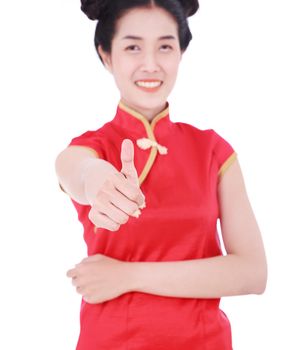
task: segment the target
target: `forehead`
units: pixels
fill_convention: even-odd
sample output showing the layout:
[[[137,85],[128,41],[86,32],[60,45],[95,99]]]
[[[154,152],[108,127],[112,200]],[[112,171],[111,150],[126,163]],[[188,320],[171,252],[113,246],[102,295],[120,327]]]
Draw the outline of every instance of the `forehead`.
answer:
[[[115,38],[121,38],[127,35],[136,35],[145,38],[156,38],[160,37],[164,35],[172,35],[176,36],[178,29],[177,23],[173,16],[168,12],[164,9],[157,7],[151,8],[135,8],[131,9],[118,20],[116,25],[116,29]]]

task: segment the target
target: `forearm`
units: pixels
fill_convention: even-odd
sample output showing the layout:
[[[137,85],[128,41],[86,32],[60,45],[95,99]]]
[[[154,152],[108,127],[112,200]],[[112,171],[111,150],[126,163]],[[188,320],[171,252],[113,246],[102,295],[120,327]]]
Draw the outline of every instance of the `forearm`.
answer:
[[[59,154],[56,160],[56,171],[59,182],[67,194],[76,201],[81,204],[90,204],[100,187],[104,182],[109,173],[118,172],[116,168],[110,163],[102,159],[96,157],[89,151],[83,148],[71,147],[73,148],[68,148]]]
[[[220,256],[203,259],[167,262],[135,262],[131,263],[132,280],[131,291],[136,291],[164,296],[194,298],[218,298],[223,296],[227,296],[247,294],[259,294],[263,292],[263,282],[261,277],[263,273],[256,269],[253,263],[241,257],[232,254],[225,256]]]

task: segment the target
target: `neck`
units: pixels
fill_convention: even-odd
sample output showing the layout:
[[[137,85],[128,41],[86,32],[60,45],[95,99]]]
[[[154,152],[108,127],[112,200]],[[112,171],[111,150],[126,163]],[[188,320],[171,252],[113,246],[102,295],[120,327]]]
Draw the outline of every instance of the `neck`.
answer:
[[[121,101],[130,108],[141,114],[150,122],[153,120],[156,115],[163,111],[166,107],[166,103],[154,108],[140,108],[140,107],[127,102],[126,100],[122,98]]]

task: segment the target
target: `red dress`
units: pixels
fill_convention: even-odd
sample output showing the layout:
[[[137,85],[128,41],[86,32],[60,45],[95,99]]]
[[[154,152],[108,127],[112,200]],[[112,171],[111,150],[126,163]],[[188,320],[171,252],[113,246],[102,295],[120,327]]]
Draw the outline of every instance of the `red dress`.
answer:
[[[71,199],[78,213],[78,217],[84,228],[84,239],[87,245],[88,255],[99,253],[124,261],[172,261],[204,258],[222,255],[216,224],[220,216],[217,195],[217,186],[220,178],[237,156],[231,145],[212,129],[202,130],[184,122],[173,122],[169,115],[169,105],[150,122],[143,116],[130,108],[120,101],[114,118],[95,131],[88,131],[72,139],[69,145],[77,145],[89,147],[102,158],[110,162],[120,171],[121,167],[120,153],[122,140],[127,137],[134,142],[134,161],[139,177],[140,186],[146,198],[146,206],[139,218],[130,217],[127,223],[114,232],[100,228],[96,229],[88,217],[90,206],[80,204]],[[207,299],[168,297],[139,292],[130,292],[108,301],[97,304],[91,304],[81,301],[80,323],[81,328],[76,350],[232,350],[231,328],[228,318],[219,307],[220,299]],[[149,142],[149,148],[144,149],[142,138],[146,138],[145,145]]]

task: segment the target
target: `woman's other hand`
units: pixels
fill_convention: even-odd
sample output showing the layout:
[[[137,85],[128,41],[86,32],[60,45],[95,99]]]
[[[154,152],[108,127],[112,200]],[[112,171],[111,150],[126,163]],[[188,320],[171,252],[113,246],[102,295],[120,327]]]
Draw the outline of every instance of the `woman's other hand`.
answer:
[[[83,298],[86,302],[94,304],[113,299],[127,292],[130,292],[131,280],[131,272],[129,263],[106,256],[102,254],[95,254],[84,259],[72,269],[67,272],[67,277],[72,278],[72,284],[76,287],[76,291],[83,296]]]

